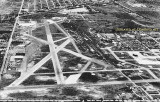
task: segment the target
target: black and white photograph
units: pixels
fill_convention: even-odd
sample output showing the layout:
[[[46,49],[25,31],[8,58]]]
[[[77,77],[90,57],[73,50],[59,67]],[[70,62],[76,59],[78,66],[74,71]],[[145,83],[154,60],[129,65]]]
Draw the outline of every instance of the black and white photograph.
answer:
[[[160,0],[0,0],[0,102],[159,102],[160,96]]]

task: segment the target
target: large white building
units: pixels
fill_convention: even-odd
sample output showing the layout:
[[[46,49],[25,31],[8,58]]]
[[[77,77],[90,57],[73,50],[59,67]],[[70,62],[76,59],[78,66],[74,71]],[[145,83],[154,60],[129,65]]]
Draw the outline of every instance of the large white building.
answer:
[[[160,63],[160,61],[156,60],[160,58],[159,56],[153,55],[155,56],[150,56],[146,54],[142,55],[140,52],[134,51],[130,51],[132,52],[128,52],[129,55],[133,57],[135,61],[136,61],[140,64],[145,64],[143,65],[147,64],[154,65],[159,65]],[[135,57],[135,55],[136,55],[136,56]]]
[[[63,9],[58,12],[62,14],[66,14],[79,13],[86,13],[90,11],[86,8],[84,7],[80,8],[70,9]]]

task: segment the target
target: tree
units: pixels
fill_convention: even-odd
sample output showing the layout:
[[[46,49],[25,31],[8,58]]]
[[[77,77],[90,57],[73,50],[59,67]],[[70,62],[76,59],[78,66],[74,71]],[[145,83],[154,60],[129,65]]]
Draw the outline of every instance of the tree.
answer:
[[[71,96],[75,96],[79,94],[78,90],[74,87],[66,87],[62,88],[62,94]]]
[[[27,99],[31,98],[32,99],[36,97],[33,95],[32,96],[32,92],[28,91],[20,93],[10,93],[9,96],[17,99]]]

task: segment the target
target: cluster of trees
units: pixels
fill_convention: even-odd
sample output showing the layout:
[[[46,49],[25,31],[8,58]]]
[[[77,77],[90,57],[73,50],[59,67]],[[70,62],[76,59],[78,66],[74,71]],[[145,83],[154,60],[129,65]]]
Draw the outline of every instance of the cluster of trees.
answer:
[[[62,94],[69,96],[75,96],[79,94],[79,92],[76,87],[63,87],[62,90]]]
[[[160,5],[160,1],[158,0],[136,0],[136,2],[142,3],[146,3],[156,5]]]
[[[159,18],[160,14],[159,12],[155,11],[136,11],[137,13],[146,17],[150,17]]]
[[[90,74],[92,73],[87,72],[89,73],[83,73],[79,79],[84,82],[97,82],[99,80],[98,76],[92,75]]]
[[[83,20],[72,20],[72,21],[68,23],[66,22],[62,23],[62,25],[66,28],[70,29],[77,32],[82,32],[80,33],[84,32],[87,32],[89,27],[89,25],[87,25],[87,22]]]
[[[1,35],[0,33],[0,38],[5,40],[8,41],[10,37],[10,33],[2,33]]]
[[[79,98],[77,99],[84,100],[91,100],[94,98],[92,96],[88,95],[85,91],[79,90],[75,87],[66,87],[62,88],[62,95],[64,95],[68,97],[70,96],[73,97],[75,96]],[[71,99],[73,99],[72,97]]]
[[[17,93],[11,93],[10,92],[9,97],[12,97],[18,99],[32,99],[36,97],[36,96],[33,95],[31,91],[25,91],[27,92]]]

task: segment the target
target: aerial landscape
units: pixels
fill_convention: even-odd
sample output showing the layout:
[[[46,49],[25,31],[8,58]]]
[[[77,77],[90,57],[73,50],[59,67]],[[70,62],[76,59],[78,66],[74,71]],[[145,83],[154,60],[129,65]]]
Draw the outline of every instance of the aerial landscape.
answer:
[[[160,0],[0,0],[0,102],[15,102],[38,102],[34,100],[41,100],[41,102],[68,102],[86,100],[82,102],[94,100],[98,102],[106,101],[107,102],[125,102],[124,100],[131,100],[137,102],[157,102],[160,98]]]

